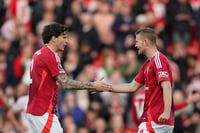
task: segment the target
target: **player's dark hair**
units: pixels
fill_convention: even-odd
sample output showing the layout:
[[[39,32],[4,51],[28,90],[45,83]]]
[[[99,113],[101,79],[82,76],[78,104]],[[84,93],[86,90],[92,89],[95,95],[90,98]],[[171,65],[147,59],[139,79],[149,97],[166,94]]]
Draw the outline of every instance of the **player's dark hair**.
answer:
[[[66,34],[68,31],[68,27],[65,25],[57,23],[53,23],[53,24],[48,25],[44,27],[42,34],[42,37],[44,44],[49,43],[49,42],[53,36],[57,37],[62,34]]]
[[[139,35],[139,34],[143,37],[147,39],[153,43],[156,43],[157,37],[157,35],[153,29],[148,27],[144,27],[146,28],[142,28],[136,31],[135,34],[135,35]]]

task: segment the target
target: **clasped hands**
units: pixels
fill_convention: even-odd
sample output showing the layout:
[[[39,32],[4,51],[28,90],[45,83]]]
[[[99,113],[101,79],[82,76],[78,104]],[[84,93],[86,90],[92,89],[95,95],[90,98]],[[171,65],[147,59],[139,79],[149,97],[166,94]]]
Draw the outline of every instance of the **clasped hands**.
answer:
[[[113,86],[110,84],[106,83],[102,81],[104,78],[103,76],[101,79],[94,81],[93,86],[94,84],[94,88],[95,89],[91,90],[93,94],[94,93],[106,91],[112,91],[113,90]]]

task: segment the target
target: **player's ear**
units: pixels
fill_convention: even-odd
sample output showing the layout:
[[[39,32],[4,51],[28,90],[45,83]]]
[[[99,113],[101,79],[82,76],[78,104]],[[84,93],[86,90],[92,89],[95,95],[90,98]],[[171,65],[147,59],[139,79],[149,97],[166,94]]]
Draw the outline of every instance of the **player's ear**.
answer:
[[[57,39],[55,36],[52,36],[52,40],[54,43]]]
[[[147,46],[147,42],[148,43],[146,38],[145,40],[144,38],[144,42],[145,46]]]
[[[150,43],[148,39],[143,40],[145,41],[145,45],[148,46]]]

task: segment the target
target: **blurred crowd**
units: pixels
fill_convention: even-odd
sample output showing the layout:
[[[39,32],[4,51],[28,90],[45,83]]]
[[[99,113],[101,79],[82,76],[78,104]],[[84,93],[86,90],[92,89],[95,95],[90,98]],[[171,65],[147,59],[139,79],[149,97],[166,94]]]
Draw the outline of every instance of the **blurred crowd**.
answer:
[[[126,82],[131,82],[140,69],[145,60],[145,56],[138,56],[137,51],[134,47],[135,39],[134,33],[137,29],[148,26],[154,28],[159,37],[157,43],[159,51],[163,52],[168,58],[171,64],[173,75],[174,85],[173,89],[174,103],[180,103],[184,101],[190,93],[200,93],[200,0],[0,0],[0,133],[31,133],[26,120],[25,113],[27,102],[28,87],[31,81],[29,74],[29,70],[32,54],[44,45],[40,36],[45,25],[57,22],[68,25],[70,29],[69,44],[64,53],[60,53],[62,64],[69,77],[81,81],[93,81],[104,76],[105,82],[114,84]],[[58,93],[59,102],[58,105],[58,115],[65,132],[66,133],[136,133],[137,127],[131,116],[131,102],[134,94],[122,94],[106,92],[92,94],[87,91],[70,91],[66,89],[60,89]],[[200,133],[200,100],[182,109],[175,112],[175,128],[174,133]]]

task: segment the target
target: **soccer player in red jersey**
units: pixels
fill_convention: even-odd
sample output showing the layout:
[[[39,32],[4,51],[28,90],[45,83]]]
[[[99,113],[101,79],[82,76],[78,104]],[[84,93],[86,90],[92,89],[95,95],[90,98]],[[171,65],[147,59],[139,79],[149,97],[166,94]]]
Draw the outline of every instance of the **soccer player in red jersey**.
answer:
[[[132,117],[133,120],[137,126],[140,124],[140,119],[142,115],[144,106],[145,98],[145,90],[143,90],[135,94],[132,98],[132,103],[131,107]],[[198,93],[191,93],[186,100],[180,103],[174,104],[174,111],[180,110],[181,109],[187,106],[191,103],[194,103],[198,101],[200,96],[200,94]]]
[[[144,86],[145,90],[145,99],[143,113],[140,122],[138,133],[172,133],[174,125],[174,111],[172,99],[172,75],[170,66],[168,61],[166,57],[162,53],[157,50],[156,44],[157,36],[154,30],[150,28],[142,28],[135,32],[136,38],[136,42],[135,47],[138,48],[138,53],[144,55],[148,58],[143,65],[140,71],[131,83],[128,83],[113,85],[113,90],[110,92],[136,92],[140,88]]]
[[[64,51],[64,49],[68,44],[68,28],[64,25],[59,24],[56,23],[45,26],[42,34],[42,38],[45,45],[33,55],[30,69],[30,73],[32,81],[30,85],[29,95],[29,99],[27,109],[27,117],[29,121],[34,133],[63,133],[63,130],[60,124],[56,115],[57,109],[56,110],[57,100],[57,88],[58,90],[57,81],[64,88],[75,90],[81,90],[85,89],[93,91],[104,91],[104,89],[108,90],[112,89],[112,86],[101,81],[89,82],[82,82],[70,79],[66,74],[62,66],[61,67],[61,62],[57,52]]]

